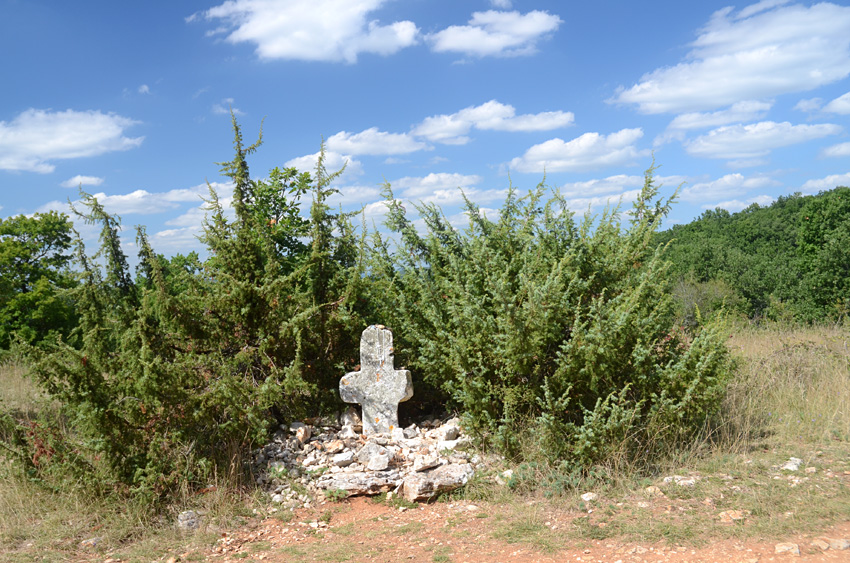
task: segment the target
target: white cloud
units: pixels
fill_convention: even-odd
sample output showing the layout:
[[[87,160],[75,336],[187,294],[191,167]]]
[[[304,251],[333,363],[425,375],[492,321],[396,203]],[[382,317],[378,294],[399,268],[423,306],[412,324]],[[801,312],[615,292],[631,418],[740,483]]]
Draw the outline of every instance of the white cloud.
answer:
[[[202,232],[201,227],[192,226],[158,231],[149,236],[149,242],[156,253],[162,253],[168,255],[172,255],[178,253],[187,254],[194,250],[199,250],[201,246],[198,237]]]
[[[365,205],[367,202],[381,199],[381,188],[377,186],[345,185],[338,188],[339,191],[329,197],[328,201],[330,205],[341,205],[345,206],[350,205]]]
[[[0,169],[49,173],[56,168],[50,161],[95,156],[114,151],[122,151],[137,147],[142,143],[144,137],[129,138],[124,136],[125,130],[139,122],[115,114],[96,111],[77,111],[69,110],[58,112],[47,110],[28,109],[9,122],[0,122]]]
[[[739,173],[726,175],[716,180],[694,184],[682,190],[680,196],[682,200],[696,202],[714,200],[720,198],[737,197],[748,191],[768,187],[780,185],[777,181],[765,176],[746,177]],[[710,208],[715,207],[711,204]]]
[[[565,127],[573,124],[575,115],[571,112],[556,111],[517,115],[513,106],[492,100],[478,106],[470,106],[452,114],[444,114],[428,117],[413,128],[412,134],[426,138],[431,141],[446,144],[465,144],[470,140],[467,135],[473,127],[480,130],[494,130],[516,132],[545,131]]]
[[[606,136],[598,133],[587,133],[567,142],[558,137],[529,148],[523,156],[515,158],[510,162],[510,167],[521,172],[544,172],[578,171],[630,163],[637,158],[648,155],[650,151],[637,149],[635,143],[644,135],[640,127],[635,129],[624,129]]]
[[[831,175],[824,178],[810,180],[804,183],[802,190],[805,193],[812,194],[821,191],[831,190],[839,186],[850,186],[850,173]]]
[[[556,31],[563,21],[556,15],[551,15],[544,11],[533,11],[523,15],[517,11],[505,12],[490,10],[485,12],[474,12],[467,25],[450,27],[426,37],[435,52],[457,52],[472,56],[510,56],[527,55],[536,52],[536,45],[539,40]]]
[[[850,156],[850,142],[846,142],[840,144],[834,145],[824,149],[822,152],[822,155],[828,157],[843,157]]]
[[[766,195],[759,195],[742,201],[740,200],[733,200],[725,201],[713,204],[707,204],[702,206],[703,209],[714,209],[719,208],[724,209],[730,212],[737,212],[746,208],[755,203],[761,206],[765,206],[770,204],[776,199],[772,196]]]
[[[387,0],[228,0],[222,4],[190,17],[187,21],[195,21],[201,17],[222,22],[222,27],[213,30],[212,34],[227,33],[226,40],[234,44],[246,42],[256,45],[256,55],[262,59],[282,59],[316,61],[344,61],[353,64],[361,53],[389,55],[417,43],[418,30],[413,22],[403,20],[383,26],[372,14],[385,4]]]
[[[75,188],[81,185],[86,186],[97,186],[103,183],[104,179],[99,177],[89,176],[77,175],[61,183],[60,186],[67,188]]]
[[[594,210],[608,206],[613,207],[619,205],[626,205],[636,200],[641,191],[640,189],[633,189],[621,193],[587,197],[566,199],[566,207],[576,213],[583,213],[589,210]]]
[[[465,175],[457,173],[431,173],[423,177],[404,177],[391,182],[393,188],[402,190],[400,193],[407,198],[415,198],[429,195],[438,190],[465,188],[477,184],[481,182],[481,177],[476,175]]]
[[[209,212],[207,209],[208,204],[205,202],[197,206],[190,209],[181,215],[165,221],[165,225],[176,227],[191,227],[197,232],[201,231],[205,218]],[[218,200],[226,217],[231,218],[236,216],[232,205],[233,199],[232,195],[233,189],[233,183],[211,183],[211,185],[218,195]],[[206,188],[203,194],[204,199],[208,198],[209,190]]]
[[[230,115],[231,111],[235,115],[239,116],[244,114],[244,112],[237,108],[233,107],[234,102],[234,98],[224,98],[221,102],[212,106],[211,110],[213,114],[220,115]]]
[[[715,13],[694,42],[685,62],[669,67],[660,68],[643,76],[639,83],[627,89],[621,88],[611,101],[636,105],[642,113],[658,113],[707,110],[726,106],[745,100],[772,98],[781,94],[806,91],[843,79],[850,74],[850,7],[823,2],[810,6],[774,1],[764,1],[746,8],[736,15],[731,8],[725,8]]]
[[[121,215],[128,214],[154,214],[177,208],[182,203],[200,203],[203,197],[207,197],[209,193],[206,183],[186,189],[175,189],[164,192],[150,192],[140,189],[127,194],[109,195],[101,192],[93,195],[107,212]],[[212,185],[217,188],[226,188],[229,184],[213,183]]]
[[[355,134],[342,131],[330,137],[325,143],[328,150],[344,154],[357,155],[377,155],[406,154],[428,148],[426,144],[416,141],[410,134],[396,134],[379,131],[376,126]]]
[[[688,113],[677,116],[670,124],[668,128],[682,130],[714,127],[731,123],[749,121],[763,117],[772,106],[772,102],[748,101],[734,103],[730,108],[710,113]]]
[[[749,168],[767,165],[771,161],[767,158],[744,158],[742,159],[730,160],[725,163],[727,167],[734,169]]]
[[[504,198],[507,193],[506,189],[483,190],[473,187],[482,181],[482,177],[475,175],[465,175],[457,173],[431,173],[423,177],[404,177],[391,182],[395,194],[405,199],[413,202],[434,203],[441,206],[457,205],[463,203],[464,194],[473,202],[480,203]]]
[[[595,196],[603,194],[619,193],[623,192],[627,188],[642,186],[644,182],[644,177],[635,175],[616,175],[601,179],[593,179],[588,181],[574,182],[568,183],[561,186],[560,191],[561,195],[568,198]]]
[[[362,174],[362,164],[351,156],[338,153],[326,149],[324,159],[324,165],[327,172],[333,173],[346,167],[343,173],[334,183],[340,184],[343,183],[358,175]],[[285,167],[295,167],[301,172],[309,172],[314,175],[320,152],[291,159],[285,163]]]
[[[823,102],[822,98],[817,98],[803,99],[799,100],[793,109],[804,112],[809,113],[819,110],[821,107]]]
[[[850,92],[849,92],[833,100],[826,105],[823,109],[828,112],[842,114],[850,114]]]
[[[142,85],[138,87],[138,93],[141,94],[150,94],[150,89],[148,85],[146,84],[142,84]]]
[[[387,203],[382,200],[365,205],[362,212],[367,218],[374,218],[386,215],[389,210]]]
[[[491,5],[495,8],[502,9],[509,9],[513,6],[511,0],[490,0]]]
[[[746,125],[739,125],[720,127],[690,141],[685,144],[686,151],[691,155],[712,158],[735,159],[746,159],[762,157],[768,154],[774,149],[808,141],[842,132],[842,127],[833,124],[793,125],[787,122],[778,123],[769,121]]]

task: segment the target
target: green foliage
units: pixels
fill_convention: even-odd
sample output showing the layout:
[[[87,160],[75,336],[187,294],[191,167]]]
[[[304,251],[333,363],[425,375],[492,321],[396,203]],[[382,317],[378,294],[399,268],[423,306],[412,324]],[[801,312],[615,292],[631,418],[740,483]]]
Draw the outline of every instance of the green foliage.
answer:
[[[72,226],[66,215],[53,212],[35,214],[31,218],[23,215],[0,220],[0,349],[8,349],[15,335],[25,342],[34,343],[52,336],[67,338],[76,321],[73,303],[64,290],[74,286],[74,280],[69,270]]]
[[[246,147],[234,118],[234,158],[220,165],[234,187],[234,216],[227,214],[215,190],[210,189],[203,238],[209,257],[203,261],[195,254],[166,258],[154,252],[143,226],[136,231],[140,262],[134,280],[120,244],[120,217],[108,214],[94,196],[82,192],[77,217],[101,228],[99,250],[90,257],[78,239],[75,258],[80,284],[59,295],[73,302],[80,320],[71,335],[78,346],[57,338],[26,348],[37,380],[63,410],[63,425],[42,426],[28,434],[23,422],[4,417],[2,434],[16,437],[14,445],[25,459],[41,448],[54,453],[29,466],[37,477],[63,470],[83,484],[136,493],[136,498],[153,502],[189,493],[216,478],[240,478],[242,454],[266,438],[271,424],[339,408],[338,377],[358,364],[359,337],[364,327],[379,321],[395,330],[399,360],[414,369],[418,404],[457,408],[467,417],[467,428],[509,454],[520,451],[519,434],[528,429],[550,461],[571,476],[617,459],[635,459],[691,437],[717,405],[730,363],[717,322],[692,321],[686,330],[678,327],[663,246],[653,242],[655,231],[672,203],[658,199],[650,168],[643,191],[624,222],[618,208],[577,222],[559,195],[545,201],[543,184],[521,199],[512,188],[503,207],[492,221],[468,200],[469,227],[459,232],[434,205],[419,207],[427,232],[420,234],[387,185],[388,227],[399,241],[375,232],[368,247],[365,230],[355,228],[348,214],[333,212],[328,203],[337,174],[325,171],[323,146],[314,175],[275,167],[264,181],[251,179],[247,161],[262,139]]]
[[[360,242],[345,216],[331,214],[325,200],[333,191],[321,158],[315,177],[288,169],[271,171],[268,182],[250,179],[246,158],[260,143],[243,148],[240,129],[234,119],[235,159],[223,164],[223,172],[233,180],[236,217],[228,220],[215,192],[211,189],[204,238],[211,256],[202,264],[195,255],[165,259],[154,252],[142,227],[136,236],[140,254],[139,277],[133,282],[119,241],[120,219],[106,213],[96,199],[84,193],[78,213],[83,220],[102,226],[100,249],[90,260],[79,243],[77,258],[83,281],[74,294],[80,316],[78,332],[83,346],[78,351],[59,341],[41,350],[30,348],[35,373],[46,390],[63,405],[76,433],[69,437],[84,463],[79,474],[136,491],[140,499],[161,499],[206,485],[216,475],[238,478],[242,470],[240,458],[253,442],[265,439],[270,423],[336,404],[334,391],[342,363],[351,363],[356,339],[364,323],[356,303],[362,278]],[[301,197],[309,192],[314,196],[309,219],[301,219]]]
[[[509,453],[518,452],[518,436],[529,419],[549,458],[582,467],[620,455],[637,456],[651,445],[665,444],[691,436],[718,404],[730,363],[717,323],[687,333],[677,328],[662,248],[651,245],[653,233],[671,205],[657,200],[651,169],[625,228],[616,209],[576,224],[564,201],[557,196],[544,203],[542,185],[520,200],[512,189],[496,221],[486,218],[471,201],[465,205],[471,223],[463,233],[455,229],[434,205],[418,207],[428,232],[421,236],[387,187],[388,225],[400,238],[395,247],[376,235],[372,272],[378,292],[384,296],[378,318],[393,328],[412,368],[467,416],[467,427]]]
[[[836,317],[846,317],[850,312],[850,188],[840,187],[807,201],[800,214],[798,233],[798,252],[802,271],[804,275],[803,286],[812,298],[804,301],[804,315],[809,318]]]
[[[739,213],[732,214],[720,209],[705,212],[698,220],[686,225],[679,225],[656,235],[656,243],[670,243],[671,274],[682,282],[677,295],[683,315],[689,316],[696,301],[724,294],[727,306],[755,318],[765,317],[777,320],[797,320],[810,321],[842,318],[850,309],[850,283],[847,276],[850,265],[850,197],[848,188],[840,187],[816,196],[793,195],[780,198],[768,207],[753,205]]]

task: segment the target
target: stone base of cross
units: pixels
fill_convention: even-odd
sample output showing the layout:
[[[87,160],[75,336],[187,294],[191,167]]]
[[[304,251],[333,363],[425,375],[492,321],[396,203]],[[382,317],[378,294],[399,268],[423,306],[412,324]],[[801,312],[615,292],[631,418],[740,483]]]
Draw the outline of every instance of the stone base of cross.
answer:
[[[359,371],[347,373],[340,381],[340,396],[346,403],[359,403],[362,407],[363,434],[390,433],[398,426],[398,403],[408,400],[413,396],[411,373],[407,370],[395,370],[394,366],[392,332],[381,325],[372,325],[364,330],[361,337],[360,349],[361,367]]]

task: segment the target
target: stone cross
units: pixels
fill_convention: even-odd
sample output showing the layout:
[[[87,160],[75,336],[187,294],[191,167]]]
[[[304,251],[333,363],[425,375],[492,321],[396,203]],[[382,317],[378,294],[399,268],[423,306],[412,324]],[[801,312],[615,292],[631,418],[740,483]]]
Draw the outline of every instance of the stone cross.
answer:
[[[361,367],[359,371],[347,373],[340,381],[340,395],[343,401],[350,403],[359,403],[362,407],[363,434],[390,433],[398,426],[398,403],[408,400],[413,396],[411,373],[407,370],[394,370],[392,332],[381,325],[371,325],[364,330],[361,337],[360,349]]]

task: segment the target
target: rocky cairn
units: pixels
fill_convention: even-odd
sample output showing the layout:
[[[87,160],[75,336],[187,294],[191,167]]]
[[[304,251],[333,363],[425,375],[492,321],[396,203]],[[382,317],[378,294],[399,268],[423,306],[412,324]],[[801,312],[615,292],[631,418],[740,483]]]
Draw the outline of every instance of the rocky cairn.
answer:
[[[362,332],[360,347],[361,364],[357,371],[347,373],[340,381],[340,397],[344,402],[361,404],[364,420],[352,406],[334,421],[320,421],[315,425],[299,422],[279,428],[272,443],[254,452],[254,469],[258,473],[257,482],[272,493],[272,500],[288,508],[307,507],[319,493],[337,500],[356,495],[372,495],[388,492],[398,493],[410,502],[430,500],[439,494],[465,485],[474,473],[478,458],[464,451],[463,447],[471,441],[462,434],[458,419],[452,419],[442,424],[437,420],[428,420],[402,428],[398,427],[398,404],[413,397],[411,373],[407,370],[394,368],[393,340],[391,331],[381,325],[371,325]]]
[[[445,422],[429,419],[402,429],[396,427],[392,432],[361,435],[362,423],[354,408],[350,408],[334,421],[328,419],[282,425],[274,435],[272,442],[253,452],[253,467],[257,483],[272,495],[272,501],[288,508],[310,507],[317,499],[330,498],[338,500],[349,496],[370,495],[392,492],[412,502],[429,500],[441,493],[453,490],[466,484],[482,461],[478,456],[465,450],[472,442],[463,432],[456,417]]]

